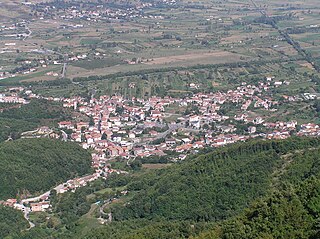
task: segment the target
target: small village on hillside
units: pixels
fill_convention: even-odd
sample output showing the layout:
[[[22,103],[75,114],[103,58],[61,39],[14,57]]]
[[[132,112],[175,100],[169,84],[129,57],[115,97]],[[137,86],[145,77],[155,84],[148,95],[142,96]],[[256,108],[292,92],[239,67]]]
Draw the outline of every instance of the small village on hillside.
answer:
[[[43,126],[32,131],[22,133],[22,138],[49,137],[78,143],[85,149],[90,150],[92,158],[92,166],[95,170],[94,174],[70,180],[59,185],[54,188],[58,194],[75,190],[101,177],[105,179],[111,173],[128,173],[124,171],[111,169],[109,161],[116,158],[129,164],[138,158],[148,159],[148,157],[165,158],[171,162],[176,162],[185,159],[188,155],[198,153],[201,149],[219,147],[240,141],[245,141],[252,138],[275,139],[285,139],[291,136],[320,136],[320,126],[313,123],[298,124],[296,120],[269,122],[267,118],[251,112],[261,109],[271,113],[276,112],[279,105],[290,101],[309,100],[316,100],[319,96],[315,94],[303,94],[295,96],[283,96],[281,100],[274,100],[268,93],[270,89],[290,84],[290,82],[279,82],[269,77],[255,85],[243,83],[235,89],[223,92],[209,93],[199,93],[181,98],[154,96],[146,99],[136,98],[127,99],[119,95],[92,97],[88,100],[80,97],[64,98],[45,97],[35,94],[31,90],[20,87],[11,88],[0,94],[0,102],[13,104],[13,107],[19,107],[23,104],[28,104],[30,100],[44,99],[50,101],[61,102],[65,108],[69,108],[80,115],[72,120],[59,122],[56,129]],[[15,199],[9,199],[0,203],[24,211],[26,215],[30,212],[50,210],[50,190],[37,197],[23,199],[19,202]],[[220,108],[225,104],[230,104],[236,107],[242,113],[231,116]]]

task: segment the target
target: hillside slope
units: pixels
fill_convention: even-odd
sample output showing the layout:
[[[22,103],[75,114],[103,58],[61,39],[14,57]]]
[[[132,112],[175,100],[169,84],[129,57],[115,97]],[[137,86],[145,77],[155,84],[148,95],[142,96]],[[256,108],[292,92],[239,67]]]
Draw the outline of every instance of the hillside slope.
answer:
[[[270,238],[313,239],[320,238],[320,229],[319,225],[320,209],[320,148],[305,150],[290,155],[286,160],[290,160],[290,164],[279,178],[279,184],[276,189],[265,197],[258,200],[238,216],[229,220],[220,223],[210,230],[205,231],[195,238],[198,239],[210,239],[233,238],[241,239],[254,238]]]
[[[19,234],[21,230],[26,229],[29,227],[28,223],[24,218],[22,212],[11,208],[0,205],[0,238],[6,238],[6,236],[11,235],[15,235]]]
[[[272,180],[273,174],[282,164],[281,155],[291,151],[315,146],[319,144],[318,139],[306,139],[294,138],[284,141],[255,141],[239,144],[216,150],[209,154],[200,156],[188,162],[170,168],[159,175],[154,177],[140,179],[128,185],[128,189],[132,191],[137,191],[136,195],[122,207],[118,207],[113,210],[113,217],[117,220],[124,220],[138,218],[144,218],[151,219],[157,217],[173,220],[192,220],[197,222],[206,221],[214,221],[223,220],[235,215],[248,206],[255,199],[265,195],[270,188]]]
[[[66,212],[64,217],[58,209],[56,216],[61,218],[61,223],[57,223],[55,231],[50,228],[38,227],[21,234],[16,238],[75,238],[98,239],[102,238],[121,239],[169,239],[182,238],[205,239],[288,238],[297,238],[313,239],[320,238],[319,218],[320,214],[320,139],[314,138],[291,138],[283,141],[274,140],[270,141],[258,140],[236,144],[215,150],[208,154],[202,155],[165,169],[142,172],[131,175],[116,175],[107,179],[107,187],[114,187],[125,186],[129,193],[110,204],[106,204],[112,213],[113,221],[104,225],[99,224],[93,216],[99,217],[99,211],[91,211],[90,217],[85,216],[93,202],[88,201],[88,197],[98,185],[92,186],[78,192],[78,196],[65,194],[56,207]],[[68,231],[61,229],[68,228]]]
[[[67,143],[56,140],[46,139],[21,139],[14,141],[0,143],[0,199],[5,199],[11,197],[15,197],[19,193],[28,192],[32,194],[39,192],[43,192],[60,183],[79,175],[83,175],[87,173],[91,172],[90,154],[75,143]]]

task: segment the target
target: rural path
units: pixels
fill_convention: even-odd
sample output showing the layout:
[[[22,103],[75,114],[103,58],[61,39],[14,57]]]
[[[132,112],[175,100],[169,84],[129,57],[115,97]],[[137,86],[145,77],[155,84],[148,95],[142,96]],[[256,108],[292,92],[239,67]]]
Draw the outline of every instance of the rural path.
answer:
[[[133,163],[135,161],[136,157],[132,158],[133,159],[129,158],[126,164],[128,165],[126,166],[130,166],[132,162]]]
[[[24,217],[28,222],[29,224],[29,228],[26,230],[29,230],[33,228],[34,226],[35,228],[35,224],[30,221],[29,217],[30,209],[26,207],[24,213]]]
[[[68,136],[66,132],[62,130],[61,129],[63,139],[62,140],[62,141],[66,142],[68,138]]]
[[[23,39],[23,41],[24,41],[31,36],[32,32],[28,26],[29,25],[25,25],[25,28],[28,32],[29,33],[25,35]]]
[[[114,200],[110,199],[106,201],[105,200],[105,204],[101,206],[99,210],[100,214],[100,218],[102,218],[102,215],[107,216],[108,216],[108,219],[104,220],[107,222],[111,222],[112,220],[112,213],[110,212],[111,213],[106,213],[104,212],[104,208],[111,204],[113,201]]]
[[[64,78],[66,77],[66,73],[67,63],[65,63],[67,62],[63,63],[63,67],[61,77]]]
[[[281,36],[285,39],[287,43],[293,47],[297,52],[300,55],[304,58],[304,60],[311,64],[316,71],[319,72],[320,72],[320,68],[316,62],[314,62],[314,60],[312,56],[303,48],[301,46],[298,41],[294,40],[288,33],[287,30],[281,30],[274,19],[269,16],[263,9],[261,9],[255,1],[256,0],[251,0],[251,2],[254,6],[255,9],[264,17],[269,20],[269,24],[276,30],[278,31]]]

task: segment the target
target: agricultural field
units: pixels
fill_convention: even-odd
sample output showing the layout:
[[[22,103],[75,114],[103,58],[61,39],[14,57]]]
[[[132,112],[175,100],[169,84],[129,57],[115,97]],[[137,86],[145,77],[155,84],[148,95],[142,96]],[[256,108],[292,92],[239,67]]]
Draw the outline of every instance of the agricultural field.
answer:
[[[180,1],[170,4],[161,1],[157,4],[144,4],[142,8],[139,1],[128,3],[134,10],[127,12],[120,8],[117,1],[102,5],[112,13],[99,15],[99,6],[94,1],[80,6],[76,1],[69,1],[60,9],[55,1],[45,3],[40,1],[23,4],[17,1],[2,1],[6,9],[10,9],[14,6],[23,10],[15,12],[16,16],[4,16],[1,21],[2,28],[0,32],[0,70],[10,75],[9,81],[41,81],[54,80],[60,77],[74,78],[95,75],[102,76],[122,72],[127,72],[174,67],[204,65],[211,65],[264,60],[269,61],[288,61],[299,57],[299,53],[287,42],[283,38],[277,29],[261,20],[261,15],[258,9],[262,9],[270,16],[276,18],[279,28],[288,31],[297,42],[315,57],[319,56],[318,50],[320,29],[317,25],[320,11],[315,1],[294,1],[286,5],[280,4],[276,1],[256,1],[257,9],[250,0],[234,1],[209,1],[195,2]],[[96,15],[77,15],[78,8],[85,11],[91,8],[96,9]],[[112,14],[115,9],[124,12]],[[66,70],[63,74],[63,63],[66,63]],[[309,66],[305,65],[306,71]]]
[[[100,5],[95,1],[80,3],[76,1],[62,1],[60,5],[55,1],[44,2],[40,1],[24,4],[17,2],[5,1],[4,7],[10,9],[14,3],[18,9],[24,9],[15,12],[16,16],[8,16],[1,18],[0,43],[0,85],[4,86],[20,84],[26,86],[31,86],[35,93],[46,96],[70,97],[79,95],[83,97],[118,94],[127,98],[136,97],[147,98],[154,95],[163,96],[183,96],[201,92],[217,92],[235,88],[245,83],[254,83],[271,76],[276,81],[288,82],[287,86],[277,88],[270,97],[280,100],[290,96],[295,97],[305,93],[317,93],[320,89],[315,83],[320,71],[320,24],[320,8],[315,0],[295,1],[285,4],[274,1],[259,0],[219,1],[171,1],[143,2],[137,1],[127,2],[127,8],[116,0]],[[267,112],[258,112],[271,118],[287,118],[296,116],[301,121],[313,119],[313,115],[304,112],[306,105],[293,105],[290,114],[280,110],[271,114]],[[239,111],[229,111],[230,115],[240,113]],[[296,112],[295,107],[299,107],[302,112]]]

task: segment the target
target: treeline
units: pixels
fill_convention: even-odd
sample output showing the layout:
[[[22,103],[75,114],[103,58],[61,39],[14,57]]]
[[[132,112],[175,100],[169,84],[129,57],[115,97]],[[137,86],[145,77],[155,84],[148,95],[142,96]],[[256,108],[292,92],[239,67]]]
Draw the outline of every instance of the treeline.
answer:
[[[247,62],[245,61],[241,62],[229,63],[211,64],[207,65],[199,64],[194,66],[184,67],[174,67],[154,69],[150,69],[142,70],[131,72],[123,72],[100,76],[77,77],[72,80],[76,82],[97,81],[109,79],[110,80],[115,79],[121,77],[127,77],[140,75],[143,76],[148,74],[157,73],[162,73],[172,71],[177,72],[182,70],[186,70],[205,69],[203,68],[210,69],[216,69],[222,67],[234,68],[243,67],[248,67],[257,65],[258,66],[263,65],[269,63],[280,63],[284,62],[287,60],[279,59],[275,59],[271,60],[255,60]],[[289,62],[293,61],[295,61],[298,59],[288,59],[287,61]]]
[[[48,190],[54,186],[67,180],[77,176],[86,174],[91,172],[91,158],[89,153],[76,144],[72,143],[67,143],[56,140],[46,139],[22,139],[14,141],[0,143],[0,199],[14,198],[26,196]]]
[[[4,110],[0,115],[1,118],[5,118],[16,119],[40,123],[45,120],[49,120],[56,119],[62,120],[70,118],[70,116],[63,107],[61,103],[52,102],[42,99],[38,99],[36,100],[31,100],[29,104],[22,105],[20,108],[13,108],[8,110]]]
[[[35,129],[37,126],[37,124],[33,122],[27,122],[23,120],[19,120],[7,118],[1,118],[0,116],[0,142],[7,140],[8,138],[17,139],[19,138],[21,133],[30,130]]]

